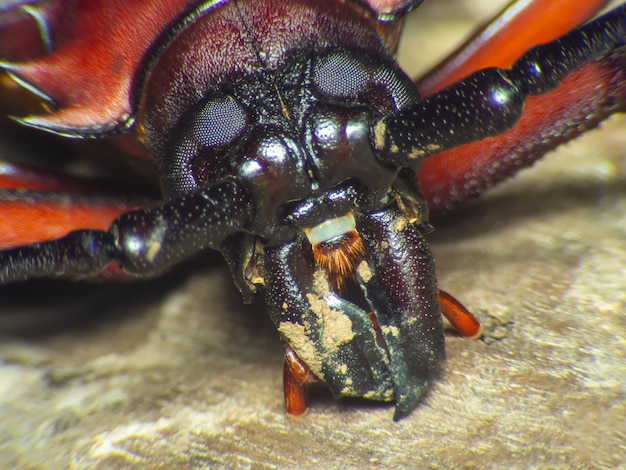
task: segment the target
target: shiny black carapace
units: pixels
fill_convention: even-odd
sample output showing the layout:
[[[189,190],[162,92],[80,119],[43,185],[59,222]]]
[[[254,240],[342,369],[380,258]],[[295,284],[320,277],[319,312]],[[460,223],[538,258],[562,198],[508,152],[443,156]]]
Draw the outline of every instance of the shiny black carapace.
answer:
[[[428,209],[446,209],[502,179],[615,112],[625,110],[626,9],[624,5],[556,39],[594,14],[605,1],[571,1],[571,22],[511,49],[487,27],[447,62],[417,84],[400,69],[393,57],[402,17],[422,0],[216,0],[203,2],[96,0],[88,2],[29,2],[28,7],[0,7],[0,67],[17,83],[40,95],[52,112],[19,120],[26,125],[73,138],[115,137],[137,160],[155,166],[163,200],[156,202],[134,201],[74,178],[13,164],[0,180],[0,283],[50,276],[151,276],[207,248],[221,250],[247,303],[261,294],[286,347],[285,393],[290,414],[306,412],[305,384],[312,375],[325,383],[336,397],[350,396],[395,402],[395,420],[407,415],[421,400],[445,351],[441,309],[468,336],[479,334],[480,326],[454,299],[438,290],[433,259],[423,234],[430,230]],[[500,35],[532,29],[532,19],[541,17],[542,1],[514,2],[510,8],[524,6],[527,16],[520,23],[509,10],[498,17]],[[495,62],[483,62],[479,53],[490,56]]]

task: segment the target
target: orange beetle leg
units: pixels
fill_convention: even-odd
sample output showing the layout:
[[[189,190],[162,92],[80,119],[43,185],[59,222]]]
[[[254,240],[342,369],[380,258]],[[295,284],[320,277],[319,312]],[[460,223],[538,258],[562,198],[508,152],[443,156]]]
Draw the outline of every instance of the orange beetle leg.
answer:
[[[152,202],[151,198],[139,194],[126,191],[120,186],[99,181],[70,176],[49,170],[45,170],[0,160],[0,219],[2,223],[0,234],[0,250],[59,238],[74,230],[85,229],[107,230],[115,218],[126,212],[146,206]]]
[[[0,218],[3,222],[0,237],[0,249],[5,249],[50,240],[61,237],[74,230],[84,229],[107,230],[115,218],[122,214],[138,207],[121,201],[100,200],[93,198],[87,198],[69,194],[29,192],[17,192],[9,190],[0,190]]]
[[[448,319],[461,336],[468,339],[479,339],[483,333],[482,326],[479,321],[469,310],[450,294],[440,289],[439,294],[440,304],[443,315]]]
[[[14,189],[38,191],[89,194],[108,194],[115,193],[116,189],[114,185],[94,180],[66,175],[62,173],[47,169],[43,169],[32,166],[0,160],[0,189]],[[120,192],[118,187],[116,192]]]
[[[289,417],[301,417],[307,414],[309,408],[308,404],[307,383],[311,377],[310,369],[296,354],[286,343],[285,346],[285,358],[283,380],[285,407]]]
[[[479,70],[490,67],[508,68],[524,53],[534,46],[552,41],[589,19],[608,3],[607,0],[516,0],[509,3],[506,7],[447,58],[416,83],[421,94],[427,96],[452,84]]]
[[[447,150],[425,160],[419,170],[419,178],[422,195],[428,203],[432,213],[444,213],[460,203],[478,195],[483,191],[530,165],[550,150],[594,127],[612,114],[626,109],[626,86],[624,67],[626,60],[626,49],[622,48],[600,61],[587,64],[569,74],[556,89],[540,96],[529,96],[520,121],[512,128],[501,134]]]

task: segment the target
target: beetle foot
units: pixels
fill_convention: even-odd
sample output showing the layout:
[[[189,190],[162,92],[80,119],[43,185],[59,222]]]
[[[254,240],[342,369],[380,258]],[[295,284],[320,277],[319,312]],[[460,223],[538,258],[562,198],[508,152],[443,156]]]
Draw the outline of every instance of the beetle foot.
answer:
[[[464,338],[469,339],[480,339],[483,335],[483,329],[479,320],[462,304],[454,297],[450,294],[440,289],[439,292],[439,297],[442,313],[448,320],[459,334]]]
[[[308,395],[306,386],[311,377],[310,368],[300,359],[292,348],[288,344],[284,344],[285,354],[285,359],[283,377],[284,397],[286,410],[289,417],[298,418],[305,416],[308,412]]]

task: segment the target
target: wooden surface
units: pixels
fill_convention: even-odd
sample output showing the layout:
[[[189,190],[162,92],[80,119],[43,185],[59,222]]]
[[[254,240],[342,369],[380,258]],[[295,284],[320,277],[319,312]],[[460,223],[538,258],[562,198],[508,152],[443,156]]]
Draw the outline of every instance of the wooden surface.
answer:
[[[616,468],[626,460],[626,122],[623,116],[565,147],[439,226],[430,238],[437,259],[441,286],[464,301],[485,323],[485,341],[465,341],[450,334],[447,338],[447,359],[427,398],[407,419],[394,424],[391,406],[354,401],[333,402],[323,391],[314,395],[310,414],[302,420],[287,419],[282,408],[282,349],[262,305],[243,306],[226,268],[216,256],[155,282],[118,286],[17,285],[0,293],[0,468],[34,469],[201,468],[484,468]],[[457,37],[483,14],[466,1],[430,1],[413,26],[423,37],[412,48],[424,63],[443,53],[439,39]]]

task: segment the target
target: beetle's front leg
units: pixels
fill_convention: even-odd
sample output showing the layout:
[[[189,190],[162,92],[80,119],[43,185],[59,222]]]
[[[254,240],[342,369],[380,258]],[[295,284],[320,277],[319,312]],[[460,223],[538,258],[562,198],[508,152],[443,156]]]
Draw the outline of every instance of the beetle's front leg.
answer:
[[[188,194],[157,207],[132,211],[121,215],[112,224],[108,231],[92,230],[78,230],[58,239],[0,251],[0,284],[40,277],[50,277],[58,275],[85,276],[96,275],[111,263],[116,263],[125,272],[132,275],[149,275],[157,273],[207,247],[219,248],[220,243],[228,236],[242,228],[252,215],[252,207],[246,190],[236,181],[228,180],[196,192]]]
[[[512,128],[521,118],[528,97],[547,93],[558,88],[568,75],[588,64],[594,63],[610,71],[610,81],[596,86],[601,91],[590,109],[580,109],[577,116],[562,124],[560,131],[552,130],[554,146],[567,139],[568,133],[576,135],[591,122],[596,123],[614,113],[624,109],[623,73],[626,42],[626,5],[621,5],[600,18],[586,24],[551,43],[535,47],[518,59],[509,70],[493,68],[481,70],[439,92],[376,121],[373,126],[373,143],[381,162],[418,169],[425,157],[465,144],[500,134]],[[571,107],[576,108],[581,104],[573,102]],[[523,163],[517,162],[516,169]]]

